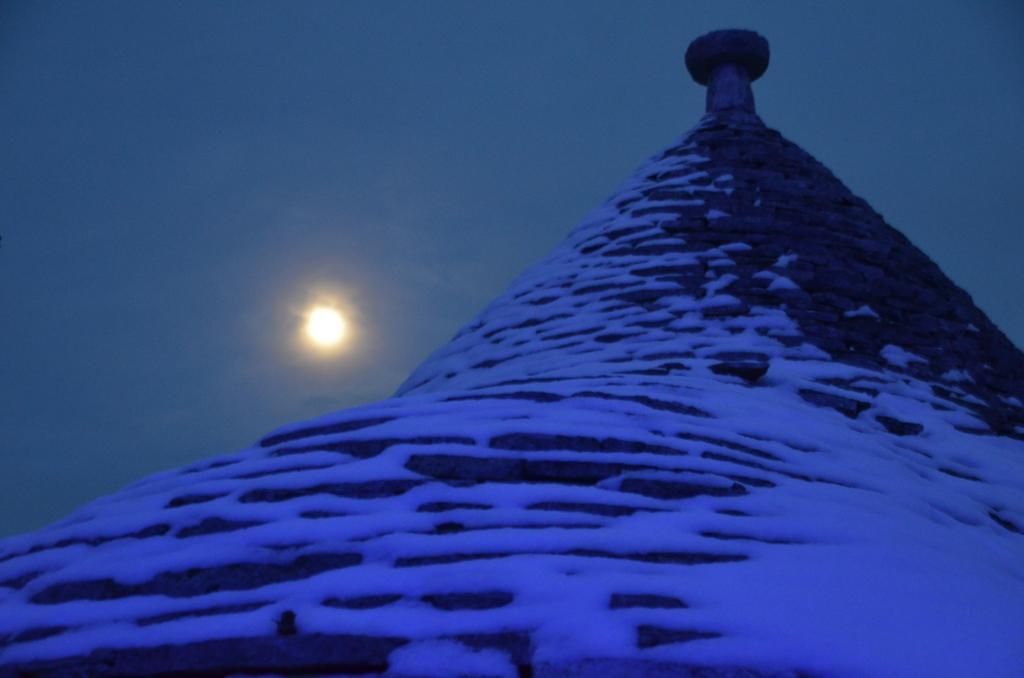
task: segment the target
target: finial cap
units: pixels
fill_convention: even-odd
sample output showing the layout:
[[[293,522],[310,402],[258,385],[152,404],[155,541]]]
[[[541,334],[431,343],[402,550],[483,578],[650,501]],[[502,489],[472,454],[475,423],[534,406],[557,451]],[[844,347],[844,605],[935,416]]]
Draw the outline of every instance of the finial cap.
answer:
[[[739,29],[713,31],[697,38],[689,46],[685,55],[685,62],[688,70],[695,81],[702,85],[707,85],[714,69],[722,64],[731,64],[742,66],[752,83],[766,71],[769,61],[769,42],[755,31]]]

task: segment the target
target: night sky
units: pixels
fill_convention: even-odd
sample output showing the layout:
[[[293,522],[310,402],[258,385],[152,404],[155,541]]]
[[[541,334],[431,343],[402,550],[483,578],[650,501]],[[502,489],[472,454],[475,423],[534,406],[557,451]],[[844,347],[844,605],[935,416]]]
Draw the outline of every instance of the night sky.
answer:
[[[1024,154],[1024,5],[1018,2],[841,3],[805,2],[406,2],[101,2],[27,3],[6,1],[0,11],[0,535],[37,528],[145,474],[245,447],[277,424],[387,397],[413,368],[562,238],[640,163],[694,125],[703,111],[704,90],[691,81],[681,62],[690,39],[715,28],[752,27],[772,43],[771,66],[753,90],[765,122],[813,154],[933,258],[1016,343],[1024,346],[1022,163]],[[347,309],[354,330],[345,351],[325,358],[296,341],[304,309],[327,296]]]

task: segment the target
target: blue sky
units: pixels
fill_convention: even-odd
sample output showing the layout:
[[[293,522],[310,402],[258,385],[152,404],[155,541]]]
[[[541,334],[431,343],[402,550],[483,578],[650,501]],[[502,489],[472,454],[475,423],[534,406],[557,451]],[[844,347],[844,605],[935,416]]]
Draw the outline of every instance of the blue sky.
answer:
[[[705,92],[687,77],[681,59],[690,39],[718,27],[753,27],[772,42],[772,63],[754,91],[764,121],[812,153],[935,260],[1019,346],[1024,345],[1024,314],[1019,271],[1024,242],[1020,213],[1020,165],[1024,152],[1024,8],[1017,2],[852,3],[828,2],[436,2],[140,2],[62,3],[9,1],[0,6],[0,323],[0,535],[36,528],[144,474],[246,446],[277,424],[388,396],[420,361],[557,242],[643,160],[697,123]],[[351,350],[325,361],[295,347],[300,310],[325,294],[343,302],[356,326]]]

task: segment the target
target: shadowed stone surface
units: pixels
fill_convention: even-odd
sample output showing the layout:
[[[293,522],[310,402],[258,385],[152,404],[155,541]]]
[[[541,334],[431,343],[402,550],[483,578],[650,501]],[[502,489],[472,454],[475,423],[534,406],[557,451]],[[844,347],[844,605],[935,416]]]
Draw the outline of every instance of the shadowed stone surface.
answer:
[[[55,604],[78,600],[106,600],[133,596],[160,595],[172,597],[189,597],[217,591],[251,589],[279,582],[307,578],[317,573],[358,564],[363,559],[359,553],[320,553],[301,556],[289,562],[275,563],[242,563],[162,573],[141,584],[123,584],[108,578],[83,580],[51,585],[33,596],[32,601],[38,604]]]
[[[407,642],[400,638],[346,635],[314,635],[274,636],[203,641],[186,645],[171,645],[116,651],[99,651],[71,661],[38,662],[24,665],[15,673],[0,668],[0,675],[43,676],[212,676],[236,674],[368,674],[387,671],[389,653]]]
[[[677,598],[669,596],[650,594],[634,594],[616,593],[611,595],[610,606],[611,609],[633,608],[660,608],[664,609],[685,608],[687,605]]]

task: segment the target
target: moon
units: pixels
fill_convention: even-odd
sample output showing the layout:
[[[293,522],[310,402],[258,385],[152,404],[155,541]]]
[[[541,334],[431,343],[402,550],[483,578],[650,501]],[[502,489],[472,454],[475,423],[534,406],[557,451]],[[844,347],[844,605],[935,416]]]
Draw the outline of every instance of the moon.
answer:
[[[311,309],[308,313],[305,328],[308,338],[316,345],[323,348],[329,348],[337,346],[344,339],[347,329],[347,324],[341,313],[332,308],[324,306],[318,306]]]

